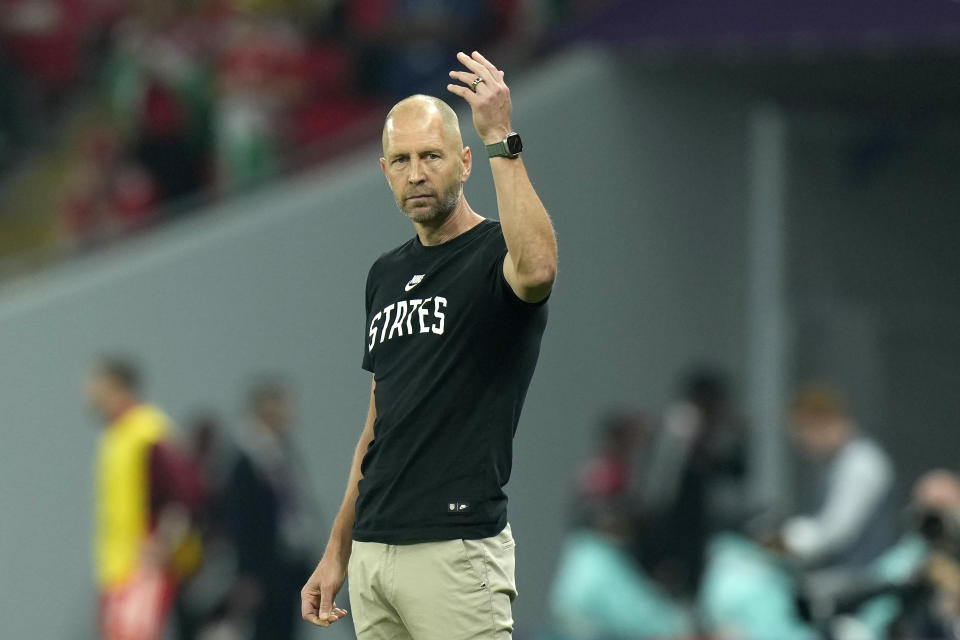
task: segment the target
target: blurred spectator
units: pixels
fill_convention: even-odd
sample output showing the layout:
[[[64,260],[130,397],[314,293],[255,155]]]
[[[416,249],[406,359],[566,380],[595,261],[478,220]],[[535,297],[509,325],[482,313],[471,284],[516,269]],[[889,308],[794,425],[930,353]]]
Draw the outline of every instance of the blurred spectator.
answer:
[[[294,419],[291,392],[281,380],[269,378],[256,383],[248,394],[249,429],[230,478],[228,493],[229,517],[237,558],[239,576],[234,586],[230,606],[230,615],[236,619],[252,618],[255,640],[288,640],[295,636],[294,620],[299,618],[299,591],[306,576],[310,574],[316,551],[314,546],[319,539],[317,517],[308,487],[306,469],[300,462],[290,433]]]
[[[67,239],[75,244],[88,245],[111,239],[120,234],[143,229],[152,222],[158,198],[157,189],[149,173],[134,161],[123,154],[120,141],[107,127],[90,132],[84,142],[82,160],[69,175],[62,203],[62,225]]]
[[[297,74],[297,66],[303,54],[303,47],[299,35],[292,25],[282,20],[248,16],[237,19],[230,24],[220,59],[220,78],[214,126],[218,183],[221,189],[228,191],[260,183],[278,173],[281,162],[283,143],[281,125],[302,93]]]
[[[894,539],[891,496],[894,479],[893,464],[880,446],[859,431],[838,393],[829,387],[812,385],[801,389],[794,398],[791,408],[794,441],[805,459],[815,487],[814,505],[809,514],[793,517],[786,522],[781,533],[785,550],[809,568],[851,569],[864,567],[878,556]]]
[[[556,577],[550,593],[550,608],[554,628],[572,640],[640,640],[648,638],[683,638],[692,632],[691,620],[684,610],[671,600],[654,582],[647,578],[628,552],[628,545],[634,536],[630,519],[622,505],[615,502],[595,503],[583,527],[569,535],[562,550]]]
[[[917,484],[913,492],[912,513],[916,528],[927,542],[932,552],[926,557],[922,578],[924,599],[912,598],[913,610],[908,609],[912,600],[904,600],[905,611],[899,631],[901,637],[920,637],[931,640],[955,640],[960,632],[960,476],[953,472],[938,470],[926,474]]]
[[[183,587],[176,602],[177,636],[180,640],[194,640],[200,637],[202,630],[209,627],[211,622],[222,618],[236,569],[226,512],[229,475],[235,460],[235,450],[218,416],[210,411],[199,415],[189,422],[190,450],[192,458],[202,477],[208,492],[206,507],[197,518],[197,527],[203,540],[204,563]]]
[[[93,13],[84,0],[0,0],[0,35],[5,52],[18,66],[26,71],[46,97],[61,98],[81,74],[85,58],[83,54]]]
[[[189,523],[203,500],[203,488],[195,469],[174,442],[172,423],[162,412],[139,399],[140,375],[135,365],[121,358],[103,358],[94,369],[87,384],[87,393],[90,404],[106,426],[100,438],[96,478],[96,567],[101,596],[101,623],[103,639],[145,640],[158,636],[164,624],[180,580],[194,571],[200,562],[200,544]]]
[[[0,0],[0,85],[10,90],[0,92],[0,166],[50,181],[62,199],[59,222],[66,246],[101,244],[186,211],[197,194],[227,195],[264,183],[286,171],[315,163],[378,133],[383,102],[415,92],[443,93],[450,61],[457,50],[479,49],[493,41],[517,55],[534,55],[543,29],[570,2],[507,0],[331,0],[325,3],[284,0]],[[51,171],[46,160],[63,155],[67,169]],[[31,146],[49,147],[45,154],[22,153]],[[103,139],[110,139],[111,154],[97,152]]]
[[[833,574],[827,579],[806,580],[800,595],[801,609],[823,634],[835,640],[882,639],[954,640],[960,619],[960,477],[950,471],[936,470],[926,474],[915,484],[908,509],[908,529],[897,543],[866,568]]]
[[[204,182],[209,151],[209,117],[212,88],[208,59],[216,41],[216,32],[206,19],[209,15],[174,0],[137,2],[115,31],[113,52],[106,67],[107,92],[116,118],[131,139],[130,148],[135,158],[154,178],[161,201],[171,201],[196,192]]]
[[[740,416],[731,403],[726,378],[712,369],[703,368],[691,372],[685,380],[681,398],[666,410],[662,427],[654,442],[641,489],[645,522],[645,564],[669,587],[688,597],[696,593],[704,561],[704,552],[709,535],[721,527],[736,524],[744,508],[743,481],[746,470],[746,436]]]
[[[639,447],[648,427],[648,419],[644,414],[637,412],[621,412],[610,416],[602,423],[599,448],[581,471],[578,489],[578,501],[587,508],[596,501],[626,498],[633,482]]]

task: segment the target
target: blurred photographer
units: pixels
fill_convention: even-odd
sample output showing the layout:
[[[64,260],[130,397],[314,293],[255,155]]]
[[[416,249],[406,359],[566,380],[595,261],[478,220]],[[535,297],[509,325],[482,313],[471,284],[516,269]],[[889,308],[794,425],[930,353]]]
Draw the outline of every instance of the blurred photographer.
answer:
[[[911,513],[915,528],[927,542],[930,550],[920,576],[913,607],[907,609],[904,616],[904,637],[922,637],[929,640],[960,640],[960,476],[945,470],[936,470],[928,473],[919,480],[914,490]]]
[[[788,519],[781,531],[781,543],[786,552],[807,569],[852,570],[866,567],[894,541],[894,516],[891,495],[894,478],[893,465],[885,451],[873,440],[862,433],[848,411],[840,394],[829,387],[812,385],[803,388],[797,393],[790,408],[793,439],[806,463],[805,468],[816,486],[816,503],[811,511]]]
[[[801,588],[799,604],[806,618],[833,640],[869,640],[891,639],[960,640],[960,477],[949,471],[935,470],[924,475],[915,485],[907,511],[908,529],[898,542],[884,553],[865,570],[834,575],[830,582],[807,580]]]

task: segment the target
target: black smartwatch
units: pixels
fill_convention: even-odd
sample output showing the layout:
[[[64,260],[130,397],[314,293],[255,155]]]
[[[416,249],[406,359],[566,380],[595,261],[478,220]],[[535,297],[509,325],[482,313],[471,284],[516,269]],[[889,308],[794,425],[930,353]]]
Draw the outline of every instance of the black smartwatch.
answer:
[[[494,143],[486,145],[489,158],[501,157],[512,158],[517,158],[523,150],[523,145],[519,134],[515,132],[510,132],[504,140]]]

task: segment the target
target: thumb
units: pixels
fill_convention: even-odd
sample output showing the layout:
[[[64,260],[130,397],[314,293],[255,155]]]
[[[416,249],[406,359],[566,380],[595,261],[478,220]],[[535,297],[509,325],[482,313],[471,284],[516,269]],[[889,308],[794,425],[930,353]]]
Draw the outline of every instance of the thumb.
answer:
[[[333,595],[329,586],[321,585],[321,593],[320,604],[318,614],[319,618],[322,620],[326,619],[330,614],[333,607]]]

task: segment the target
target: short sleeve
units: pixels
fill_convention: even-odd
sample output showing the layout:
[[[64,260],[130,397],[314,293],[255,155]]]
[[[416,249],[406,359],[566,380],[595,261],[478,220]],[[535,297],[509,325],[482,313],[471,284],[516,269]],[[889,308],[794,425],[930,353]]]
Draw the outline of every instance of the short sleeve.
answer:
[[[369,334],[368,336],[367,325],[369,322],[373,306],[373,289],[374,269],[376,265],[373,265],[368,273],[365,289],[365,307],[363,345],[363,355],[361,365],[363,369],[372,373],[374,371],[373,366],[373,357],[371,351],[368,346]]]
[[[497,240],[489,244],[487,255],[489,256],[488,273],[493,290],[496,299],[503,302],[506,307],[523,312],[533,311],[545,305],[550,297],[550,293],[541,301],[531,303],[523,300],[515,293],[506,278],[504,272],[504,264],[508,251],[502,232],[498,229],[498,233],[492,234]]]

